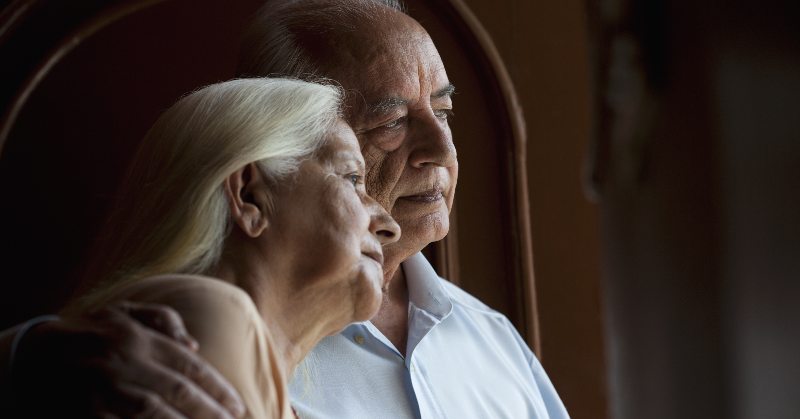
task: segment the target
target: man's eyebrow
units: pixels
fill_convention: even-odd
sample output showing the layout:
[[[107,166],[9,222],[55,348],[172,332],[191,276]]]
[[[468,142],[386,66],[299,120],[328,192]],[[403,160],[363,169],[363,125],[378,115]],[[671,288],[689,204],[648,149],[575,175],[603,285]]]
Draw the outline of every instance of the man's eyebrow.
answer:
[[[455,91],[455,86],[449,83],[448,84],[448,85],[431,94],[431,99],[437,99],[451,96]]]
[[[386,111],[394,107],[399,106],[407,105],[410,101],[396,98],[384,98],[376,101],[369,105],[369,110],[373,113],[377,113],[382,111]]]
[[[384,98],[372,102],[368,107],[371,113],[376,113],[389,110],[394,107],[407,105],[410,101],[397,98]],[[449,83],[446,86],[431,94],[431,99],[438,99],[451,96],[455,91],[455,86]]]

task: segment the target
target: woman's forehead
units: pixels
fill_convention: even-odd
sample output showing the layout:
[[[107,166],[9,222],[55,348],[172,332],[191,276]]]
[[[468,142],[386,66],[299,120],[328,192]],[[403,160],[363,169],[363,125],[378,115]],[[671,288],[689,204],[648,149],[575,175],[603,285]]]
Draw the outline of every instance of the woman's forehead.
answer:
[[[327,140],[324,146],[320,150],[319,154],[320,158],[330,161],[352,161],[358,165],[363,167],[363,160],[357,139],[353,131],[347,123],[340,119],[327,133]]]

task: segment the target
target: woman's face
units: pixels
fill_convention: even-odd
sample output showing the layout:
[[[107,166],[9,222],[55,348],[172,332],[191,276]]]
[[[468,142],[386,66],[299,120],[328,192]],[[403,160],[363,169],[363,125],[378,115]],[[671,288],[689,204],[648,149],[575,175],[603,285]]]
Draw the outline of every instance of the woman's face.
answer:
[[[305,310],[319,310],[326,320],[342,317],[341,328],[354,321],[363,321],[373,317],[382,302],[383,260],[381,245],[397,241],[400,235],[399,227],[383,208],[366,194],[364,183],[364,162],[354,133],[346,123],[340,120],[328,134],[328,142],[313,158],[303,162],[295,176],[287,178],[276,187],[272,225],[268,227],[270,263],[277,263],[287,275],[290,294],[302,297]]]

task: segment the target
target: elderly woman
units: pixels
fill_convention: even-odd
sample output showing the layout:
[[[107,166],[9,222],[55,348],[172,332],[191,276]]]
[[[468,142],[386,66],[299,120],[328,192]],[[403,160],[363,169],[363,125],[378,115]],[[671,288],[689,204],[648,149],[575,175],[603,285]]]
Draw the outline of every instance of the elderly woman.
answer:
[[[198,339],[200,351],[240,392],[251,418],[294,418],[286,390],[287,376],[321,338],[338,332],[350,323],[370,319],[380,307],[383,278],[381,245],[398,240],[400,228],[364,190],[364,164],[355,135],[339,117],[342,93],[334,87],[283,79],[247,79],[208,86],[185,97],[164,113],[145,137],[124,180],[115,208],[104,230],[91,277],[104,279],[93,293],[73,306],[73,310],[93,309],[121,299],[170,305],[182,315],[191,334]],[[137,387],[122,389],[136,396]]]

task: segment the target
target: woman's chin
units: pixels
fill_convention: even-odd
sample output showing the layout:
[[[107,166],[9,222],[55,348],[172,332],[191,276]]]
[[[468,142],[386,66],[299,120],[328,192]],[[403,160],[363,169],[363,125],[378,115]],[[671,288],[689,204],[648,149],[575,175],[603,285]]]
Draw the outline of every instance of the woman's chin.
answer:
[[[382,275],[381,276],[381,281],[370,281],[370,286],[362,292],[354,310],[354,317],[353,322],[360,322],[369,320],[376,315],[381,306],[383,299],[383,294],[380,285],[382,281]]]
[[[334,335],[342,331],[350,324],[358,322],[363,322],[371,319],[379,311],[383,299],[383,295],[378,287],[374,287],[376,288],[373,290],[363,292],[360,296],[361,297],[352,311],[353,317],[349,319],[344,323],[339,325],[336,329],[330,332],[328,336]]]
[[[384,276],[380,265],[369,258],[369,263],[363,264],[357,269],[356,273],[347,284],[347,288],[338,291],[344,291],[344,295],[340,292],[334,301],[327,301],[338,306],[330,312],[326,320],[336,329],[332,334],[338,333],[350,324],[369,320],[375,316],[380,309],[383,299],[382,284]],[[332,298],[332,294],[326,294],[326,298]],[[353,304],[344,304],[343,299]]]

